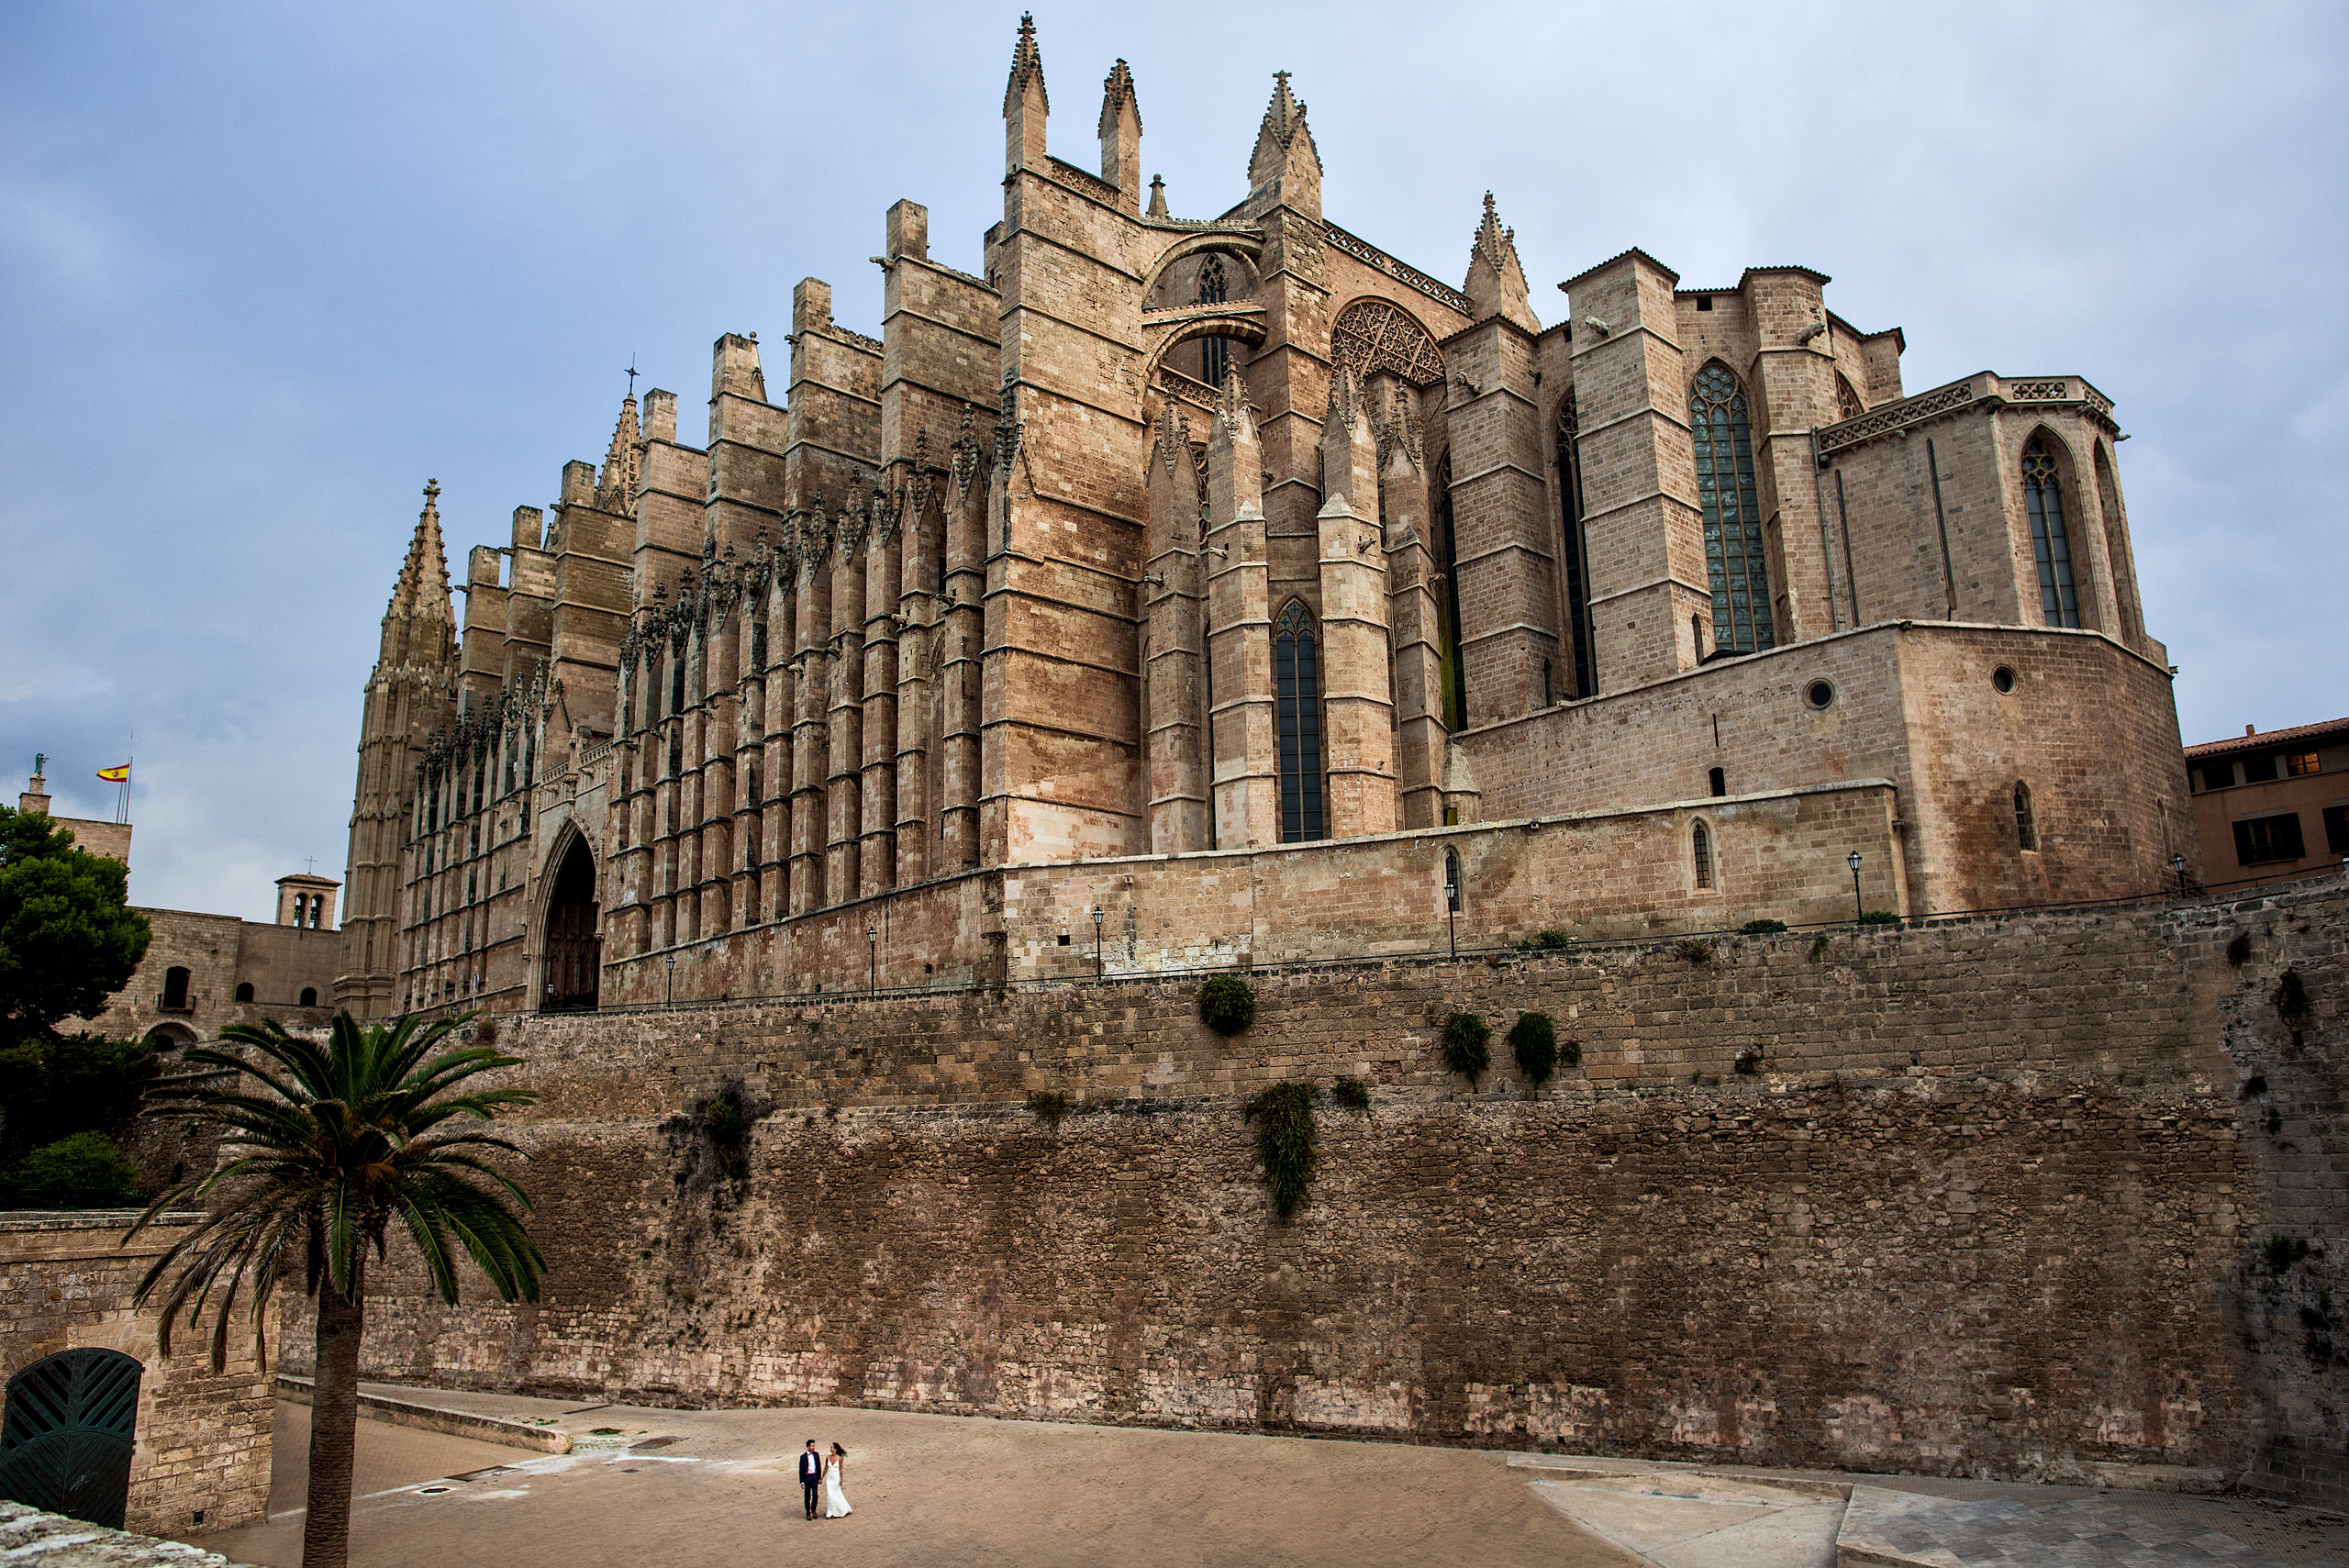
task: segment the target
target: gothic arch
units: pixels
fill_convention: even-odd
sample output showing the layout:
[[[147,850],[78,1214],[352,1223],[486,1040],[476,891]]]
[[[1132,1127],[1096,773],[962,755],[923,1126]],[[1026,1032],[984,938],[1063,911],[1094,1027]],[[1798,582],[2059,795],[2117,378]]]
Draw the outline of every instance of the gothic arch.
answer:
[[[600,930],[599,873],[591,846],[574,823],[566,823],[546,862],[544,879],[547,890],[540,915],[540,979],[539,1003],[545,1011],[594,1010],[599,1000],[600,962]]]
[[[1247,343],[1252,349],[1263,345],[1268,335],[1261,312],[1252,316],[1221,316],[1193,319],[1170,326],[1151,350],[1143,384],[1146,390],[1156,389],[1159,369],[1169,364],[1169,354],[1180,345],[1211,338],[1234,339]]]
[[[2093,625],[2093,554],[2078,484],[2079,467],[2068,442],[2043,423],[2034,428],[2023,443],[2017,462],[2027,539],[2031,550],[2042,622],[2047,626],[2077,628]]]
[[[1263,247],[1259,241],[1234,234],[1210,232],[1186,236],[1160,255],[1142,279],[1141,296],[1146,302],[1154,295],[1169,272],[1195,258],[1210,251],[1238,257],[1246,266],[1247,281],[1238,292],[1252,294],[1254,281],[1260,275]]]
[[[1282,842],[1318,840],[1327,836],[1327,822],[1319,672],[1319,622],[1303,599],[1292,597],[1276,618],[1273,641],[1279,793],[1279,838]]]
[[[1382,372],[1395,373],[1419,388],[1442,383],[1447,369],[1433,335],[1415,315],[1385,295],[1364,295],[1347,304],[1334,317],[1331,332],[1330,360],[1349,363],[1360,379]]]
[[[1721,653],[1753,653],[1776,647],[1776,639],[1749,401],[1742,381],[1719,357],[1706,361],[1689,384],[1688,406],[1702,518],[1703,539],[1712,603],[1711,641]]]

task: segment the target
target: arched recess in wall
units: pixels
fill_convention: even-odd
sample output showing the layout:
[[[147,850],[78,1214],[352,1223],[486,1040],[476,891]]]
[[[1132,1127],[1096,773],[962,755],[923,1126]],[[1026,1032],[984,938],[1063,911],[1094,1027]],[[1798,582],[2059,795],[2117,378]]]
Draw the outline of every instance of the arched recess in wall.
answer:
[[[2026,441],[2021,461],[2023,497],[2037,577],[2043,621],[2052,627],[2078,628],[2083,625],[2070,517],[2076,510],[2065,506],[2071,465],[2068,449],[2043,426]]]
[[[2111,577],[2123,635],[2141,639],[2144,634],[2141,606],[2136,594],[2131,553],[2127,546],[2125,519],[2108,445],[2100,440],[2094,444],[2094,469],[2106,545],[2105,560]]]
[[[543,1011],[593,1010],[598,1005],[600,971],[596,872],[591,849],[574,826],[566,829],[550,861],[550,889],[541,924],[542,980],[540,1001]]]
[[[1189,311],[1223,306],[1246,306],[1249,313],[1183,323],[1158,345],[1147,384],[1163,391],[1180,387],[1161,374],[1162,368],[1186,382],[1219,388],[1230,368],[1246,366],[1251,350],[1265,340],[1261,311],[1252,306],[1257,291],[1256,268],[1261,248],[1230,236],[1211,234],[1186,239],[1163,256],[1143,283],[1145,311]]]
[[[1709,891],[1715,888],[1717,882],[1716,862],[1712,833],[1707,822],[1700,818],[1693,824],[1690,836],[1690,844],[1694,885],[1698,890]]]
[[[2039,846],[2032,794],[2025,782],[2018,781],[2013,786],[2011,797],[2019,850],[2036,851]]]
[[[1348,364],[1359,381],[1379,373],[1391,373],[1420,388],[1442,383],[1446,365],[1431,334],[1416,317],[1388,299],[1367,295],[1345,306],[1333,321],[1330,351],[1332,361]]]
[[[1589,603],[1589,579],[1582,469],[1578,450],[1578,417],[1575,396],[1571,390],[1560,403],[1556,431],[1556,458],[1562,513],[1562,573],[1572,662],[1568,675],[1568,695],[1578,699],[1596,695],[1595,639]]]
[[[1747,398],[1740,381],[1723,362],[1709,360],[1691,384],[1689,408],[1709,585],[1713,602],[1711,642],[1723,654],[1757,652],[1776,646]]]
[[[1292,599],[1278,618],[1275,631],[1274,652],[1279,781],[1280,838],[1283,842],[1315,840],[1324,837],[1324,784],[1317,629],[1312,614],[1300,600]]]
[[[1865,411],[1865,404],[1848,378],[1838,372],[1835,379],[1837,398],[1837,421],[1860,417]]]

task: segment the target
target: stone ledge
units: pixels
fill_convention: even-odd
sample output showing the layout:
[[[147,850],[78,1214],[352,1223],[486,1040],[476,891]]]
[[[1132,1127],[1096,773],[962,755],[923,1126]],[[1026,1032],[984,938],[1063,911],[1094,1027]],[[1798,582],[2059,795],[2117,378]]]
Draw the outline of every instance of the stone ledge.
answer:
[[[149,1565],[167,1565],[171,1568],[245,1568],[218,1554],[179,1542],[136,1535],[38,1510],[17,1503],[0,1501],[0,1564],[39,1564],[41,1568],[145,1568]]]
[[[562,1429],[433,1407],[362,1392],[356,1396],[360,1413],[385,1422],[555,1454],[571,1453],[573,1440]],[[306,1406],[313,1404],[314,1378],[280,1373],[275,1379],[277,1397]]]

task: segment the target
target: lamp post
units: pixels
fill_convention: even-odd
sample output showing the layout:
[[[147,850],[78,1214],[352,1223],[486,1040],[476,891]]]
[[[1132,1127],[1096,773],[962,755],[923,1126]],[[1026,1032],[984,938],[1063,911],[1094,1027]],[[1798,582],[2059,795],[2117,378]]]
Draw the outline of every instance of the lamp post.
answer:
[[[1849,855],[1847,862],[1852,872],[1854,891],[1855,924],[1864,923],[1864,908],[1862,897],[1860,873],[1864,856],[1855,850]]]
[[[1096,929],[1096,962],[1097,980],[1103,977],[1102,939],[1104,917],[1104,909],[1097,904],[1090,911],[1092,919]]]
[[[1457,953],[1456,930],[1456,915],[1460,906],[1459,885],[1448,860],[1445,893],[1449,945],[1452,958],[1456,959]]]
[[[868,993],[869,996],[877,994],[877,950],[878,926],[869,925],[867,930],[870,962]]]
[[[667,1004],[674,1006],[674,970],[677,960],[674,951],[667,955],[666,962],[667,989]]]
[[[2182,898],[2188,896],[2188,884],[2186,872],[2186,862],[2182,853],[2174,853],[2170,862],[2171,867],[2176,878],[2178,886],[2178,895]]]

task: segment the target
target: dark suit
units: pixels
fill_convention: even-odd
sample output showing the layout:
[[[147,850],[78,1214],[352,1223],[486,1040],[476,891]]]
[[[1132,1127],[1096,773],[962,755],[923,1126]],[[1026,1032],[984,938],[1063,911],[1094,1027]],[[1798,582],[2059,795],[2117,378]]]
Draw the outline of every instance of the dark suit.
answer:
[[[814,1451],[802,1450],[798,1462],[798,1474],[803,1486],[806,1515],[810,1520],[818,1517],[818,1499],[824,1473],[822,1456]]]

